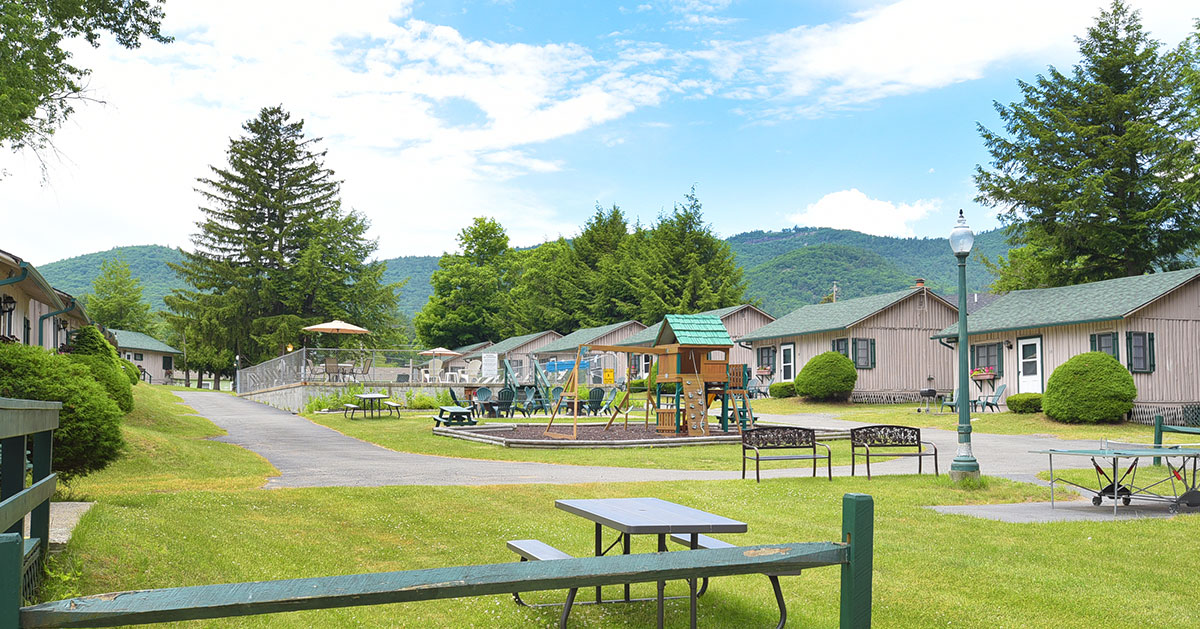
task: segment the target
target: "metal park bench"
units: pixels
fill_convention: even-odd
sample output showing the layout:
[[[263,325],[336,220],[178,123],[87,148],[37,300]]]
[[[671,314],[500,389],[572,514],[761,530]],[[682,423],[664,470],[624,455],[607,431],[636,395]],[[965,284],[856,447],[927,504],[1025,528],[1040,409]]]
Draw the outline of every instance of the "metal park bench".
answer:
[[[774,426],[747,429],[742,432],[743,461],[742,478],[746,478],[746,460],[755,460],[756,481],[760,482],[760,461],[797,460],[813,460],[813,477],[817,476],[817,464],[820,459],[826,459],[829,479],[832,480],[830,447],[815,440],[815,431],[808,428]],[[810,450],[809,454],[761,455],[763,450]],[[826,454],[818,454],[816,448],[817,444],[825,448]],[[752,455],[746,453],[752,451]]]
[[[846,494],[843,499],[842,538],[840,542],[812,542],[574,558],[549,547],[521,546],[521,551],[542,560],[340,576],[130,591],[86,596],[21,607],[19,586],[10,579],[0,581],[0,627],[98,627],[244,616],[269,613],[539,591],[748,574],[782,575],[823,566],[841,566],[840,625],[843,629],[870,627],[873,550],[873,500],[865,494]],[[17,565],[22,541],[18,534],[0,534],[0,560]],[[696,594],[693,589],[691,625],[695,627]],[[570,600],[560,618],[560,627],[566,626]],[[787,619],[780,595],[781,624]]]
[[[918,461],[918,473],[922,473],[922,462],[924,457],[933,456],[936,476],[938,475],[937,450],[936,445],[929,441],[921,441],[919,429],[905,426],[889,425],[876,425],[850,429],[850,436],[852,451],[852,477],[855,473],[855,463],[858,456],[865,456],[868,479],[871,479],[870,464],[871,457],[916,457]],[[896,448],[908,448],[915,447],[916,452],[897,452],[892,450]],[[928,451],[923,448],[923,444],[929,446],[932,450]],[[860,448],[866,452],[860,454]]]

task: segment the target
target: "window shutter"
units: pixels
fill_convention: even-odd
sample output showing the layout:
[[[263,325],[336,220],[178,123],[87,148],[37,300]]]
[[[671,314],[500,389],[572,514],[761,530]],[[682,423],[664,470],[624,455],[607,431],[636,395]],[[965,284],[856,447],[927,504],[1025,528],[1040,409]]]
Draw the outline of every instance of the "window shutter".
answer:
[[[973,370],[975,369],[976,361],[976,346],[971,346],[969,353],[970,369]]]
[[[1002,378],[1004,370],[1003,352],[1004,348],[1003,343],[996,343],[997,353],[996,376]]]
[[[837,344],[837,339],[831,339],[831,351],[836,352],[838,351]]]
[[[1094,334],[1089,335],[1090,345],[1090,351],[1094,352],[1097,351],[1097,336],[1098,335]]]
[[[870,368],[876,368],[876,343],[875,339],[870,339]]]
[[[1154,337],[1154,333],[1148,333],[1147,336],[1148,369],[1149,374],[1155,372],[1155,360]]]
[[[1126,340],[1127,358],[1126,356],[1127,363],[1127,367],[1132,373],[1133,369],[1132,358],[1133,354],[1132,347],[1132,332],[1126,331]]]
[[[1120,358],[1119,345],[1118,337],[1118,333],[1115,332],[1111,333],[1113,354],[1114,358],[1119,362]]]
[[[858,339],[853,337],[850,341],[850,356],[856,368],[861,366],[858,363],[858,354],[857,349]]]

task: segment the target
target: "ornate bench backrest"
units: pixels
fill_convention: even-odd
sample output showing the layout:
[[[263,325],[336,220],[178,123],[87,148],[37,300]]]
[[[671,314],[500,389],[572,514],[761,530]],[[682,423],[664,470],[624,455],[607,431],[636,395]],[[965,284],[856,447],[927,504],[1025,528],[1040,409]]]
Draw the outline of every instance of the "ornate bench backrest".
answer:
[[[807,428],[793,427],[759,427],[743,431],[742,436],[743,445],[764,448],[809,447],[815,445],[815,431]]]
[[[876,425],[851,429],[850,436],[853,445],[865,445],[874,447],[889,446],[920,446],[920,429],[906,426],[888,425]]]

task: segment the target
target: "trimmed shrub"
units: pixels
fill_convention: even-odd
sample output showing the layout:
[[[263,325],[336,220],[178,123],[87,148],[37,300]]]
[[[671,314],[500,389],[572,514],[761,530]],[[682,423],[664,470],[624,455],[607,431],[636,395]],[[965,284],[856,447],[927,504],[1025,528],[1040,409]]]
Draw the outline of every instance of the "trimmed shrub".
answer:
[[[16,344],[0,344],[0,396],[24,399],[61,402],[60,425],[53,433],[53,468],[65,482],[102,469],[118,457],[124,445],[120,425],[122,412],[93,376],[88,368],[67,358],[35,347]]]
[[[770,385],[768,390],[770,398],[782,398],[793,397],[796,395],[794,382],[777,382]]]
[[[105,357],[116,363],[118,354],[115,348],[105,339],[96,326],[88,325],[78,330],[73,337],[71,347],[71,354],[78,354]]]
[[[641,379],[635,379],[630,381],[628,386],[628,390],[634,393],[641,392],[645,392],[647,389],[647,382],[645,378]]]
[[[857,371],[852,361],[839,352],[829,351],[817,355],[808,361],[795,378],[795,394],[813,400],[830,400],[843,401],[848,400],[857,380]]]
[[[657,372],[658,364],[656,360],[652,366],[646,379],[646,383],[649,390],[653,392],[657,383]],[[669,394],[674,395],[676,392],[677,383],[669,382],[664,384],[663,382],[661,392],[664,394]]]
[[[1137,392],[1132,376],[1115,358],[1105,352],[1088,352],[1071,358],[1054,370],[1047,382],[1046,390],[1042,402],[1044,412],[1054,420],[1069,423],[1113,423],[1121,421],[1124,415],[1131,411]]]
[[[1042,408],[1042,394],[1036,393],[1021,393],[1008,396],[1006,399],[1006,405],[1009,410],[1018,413],[1034,413],[1041,412]]]
[[[88,368],[92,376],[104,389],[110,398],[115,402],[122,413],[127,413],[133,410],[132,386],[123,370],[115,363],[103,357],[88,355],[73,354],[69,355],[71,361],[84,366]]]
[[[136,365],[127,359],[119,358],[121,368],[123,369],[131,384],[132,385],[137,385],[140,381],[140,371]]]

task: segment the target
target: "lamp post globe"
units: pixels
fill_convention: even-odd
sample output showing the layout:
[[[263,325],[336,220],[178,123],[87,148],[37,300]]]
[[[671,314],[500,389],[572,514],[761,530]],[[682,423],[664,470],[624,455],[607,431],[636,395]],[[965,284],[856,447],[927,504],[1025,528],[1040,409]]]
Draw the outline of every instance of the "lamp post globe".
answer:
[[[958,297],[958,392],[955,400],[958,413],[958,443],[956,455],[951,464],[950,476],[956,482],[968,479],[978,479],[980,475],[979,465],[972,453],[970,415],[968,401],[970,396],[969,389],[967,311],[966,261],[973,245],[974,235],[967,224],[961,208],[957,223],[951,232],[949,239],[951,248],[957,259],[958,271]]]

